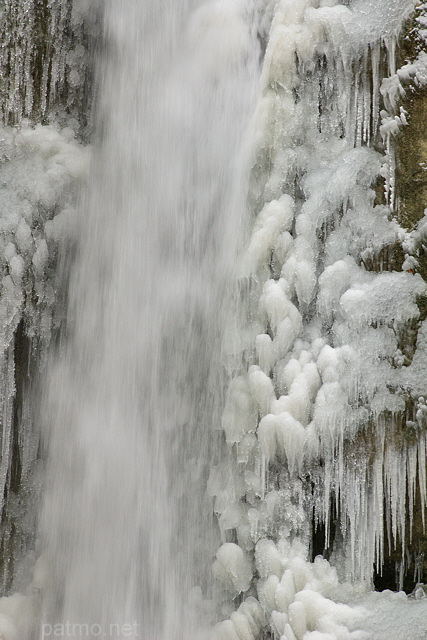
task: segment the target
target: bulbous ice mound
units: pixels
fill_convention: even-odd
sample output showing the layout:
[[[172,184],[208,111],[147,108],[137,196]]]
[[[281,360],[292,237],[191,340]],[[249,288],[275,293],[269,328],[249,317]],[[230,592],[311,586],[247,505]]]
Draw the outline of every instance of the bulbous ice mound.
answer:
[[[384,558],[385,521],[402,548],[416,491],[424,505],[426,457],[424,394],[419,378],[421,360],[425,363],[425,329],[420,302],[427,290],[413,257],[389,258],[390,253],[412,243],[396,217],[394,137],[408,123],[398,103],[408,83],[423,76],[421,60],[396,72],[396,43],[403,24],[416,2],[280,0],[273,18],[262,71],[262,92],[255,116],[247,241],[241,252],[237,270],[241,323],[233,362],[241,362],[233,371],[222,422],[231,457],[213,470],[209,486],[225,541],[236,539],[248,558],[254,556],[252,584],[245,595],[257,598],[266,616],[266,633],[288,640],[363,637],[349,619],[340,631],[322,622],[322,607],[330,607],[303,582],[295,590],[284,577],[279,545],[299,538],[307,545],[299,550],[298,567],[308,575],[314,569],[307,559],[309,546],[316,547],[316,531],[322,522],[322,549],[336,568],[341,582],[362,580],[369,588],[375,561],[379,566]],[[218,626],[220,638],[248,637],[240,629],[241,608],[238,619],[233,617]],[[217,561],[214,572],[229,592],[230,575],[219,570]],[[319,581],[321,597],[340,600],[339,592],[330,596]],[[375,187],[383,178],[386,182],[382,199]],[[264,566],[258,560],[263,549],[271,555]],[[287,589],[289,600],[285,605],[281,596]]]

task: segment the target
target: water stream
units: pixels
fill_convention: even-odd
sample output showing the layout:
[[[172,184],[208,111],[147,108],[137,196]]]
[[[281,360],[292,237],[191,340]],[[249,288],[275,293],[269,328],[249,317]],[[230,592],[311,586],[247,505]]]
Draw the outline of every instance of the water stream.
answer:
[[[49,437],[50,470],[42,527],[55,577],[46,614],[53,624],[70,621],[103,627],[137,625],[143,638],[190,638],[195,631],[185,600],[191,587],[201,582],[214,552],[211,506],[204,496],[209,460],[216,455],[213,428],[220,420],[222,390],[220,361],[222,331],[241,209],[242,172],[237,162],[254,99],[259,70],[259,57],[252,2],[208,3],[105,2],[103,14],[107,58],[100,62],[101,92],[98,120],[103,134],[95,149],[90,185],[82,203],[79,249],[71,278],[67,345],[51,374],[48,403],[52,427]]]

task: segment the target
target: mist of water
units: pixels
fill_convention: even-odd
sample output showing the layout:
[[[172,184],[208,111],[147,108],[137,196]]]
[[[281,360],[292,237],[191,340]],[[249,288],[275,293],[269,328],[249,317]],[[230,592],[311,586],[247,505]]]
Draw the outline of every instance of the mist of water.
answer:
[[[54,578],[45,601],[45,620],[57,624],[69,621],[101,626],[135,624],[134,636],[152,640],[190,638],[195,630],[186,601],[190,588],[203,580],[203,567],[209,567],[209,553],[213,553],[211,508],[204,497],[206,467],[215,454],[215,438],[211,433],[221,407],[220,341],[227,299],[227,277],[233,261],[241,211],[239,156],[257,83],[259,55],[252,2],[145,2],[128,0],[106,2],[103,13],[105,49],[100,68],[99,137],[88,187],[81,206],[81,228],[78,253],[71,275],[67,341],[51,370],[47,403],[50,468],[41,528]]]

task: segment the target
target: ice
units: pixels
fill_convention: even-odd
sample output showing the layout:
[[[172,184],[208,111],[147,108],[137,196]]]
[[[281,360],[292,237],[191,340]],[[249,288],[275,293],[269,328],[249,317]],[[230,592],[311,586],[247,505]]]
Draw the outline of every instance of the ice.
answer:
[[[272,250],[274,245],[277,241],[279,235],[283,238],[281,247],[276,252],[286,253],[286,247],[290,239],[290,234],[284,235],[280,232],[289,232],[293,218],[293,201],[291,197],[285,194],[277,201],[272,201],[266,204],[262,210],[258,215],[247,250],[242,258],[242,274],[248,275],[256,272],[260,265],[265,264],[269,258],[269,254]]]
[[[349,2],[277,2],[262,71],[262,92],[254,118],[250,203],[256,212],[248,211],[247,246],[242,248],[236,277],[246,295],[241,321],[241,369],[231,382],[246,374],[252,377],[249,392],[258,409],[258,424],[255,433],[251,422],[251,453],[237,459],[246,484],[242,498],[245,548],[255,545],[254,581],[271,629],[278,637],[305,639],[366,638],[366,634],[358,633],[349,607],[336,604],[338,577],[327,561],[306,562],[310,527],[306,514],[313,508],[314,522],[325,525],[325,550],[329,547],[341,581],[357,581],[370,587],[374,563],[381,565],[387,526],[391,532],[391,544],[406,548],[415,493],[420,490],[424,511],[425,437],[401,444],[400,425],[423,432],[425,384],[421,372],[426,363],[425,321],[420,322],[420,300],[426,296],[426,284],[417,271],[425,242],[424,221],[409,233],[396,222],[395,145],[402,127],[412,126],[400,101],[425,80],[424,55],[396,69],[396,42],[405,20],[414,10],[415,2],[353,0]],[[303,543],[294,560],[288,562],[277,553],[282,543],[299,537]],[[280,221],[278,202],[290,197],[292,220]],[[393,248],[403,246],[404,259],[393,262]],[[378,184],[384,182],[385,203],[378,204]],[[331,539],[332,519],[339,530]],[[259,474],[262,488],[254,481]]]
[[[4,530],[13,525],[16,533],[3,542],[14,557],[17,568],[21,557],[32,543],[31,530],[35,516],[34,509],[28,502],[35,501],[39,488],[35,478],[40,440],[40,427],[35,420],[30,399],[30,368],[35,388],[37,370],[44,367],[51,338],[58,328],[57,292],[61,272],[55,273],[51,268],[60,261],[59,240],[49,235],[47,228],[55,226],[57,216],[64,207],[75,217],[76,190],[85,177],[88,164],[88,151],[75,141],[69,132],[61,133],[56,127],[23,125],[20,129],[1,127],[0,202],[2,213],[0,224],[0,245],[3,257],[0,263],[1,283],[0,314],[1,322],[0,339],[3,346],[0,355],[0,381],[2,402],[0,486],[1,504],[6,496]],[[17,498],[11,489],[12,468],[18,461],[20,466],[20,481],[25,487]],[[22,400],[19,428],[14,414],[17,392],[22,393],[22,384],[29,394]],[[72,237],[72,225],[63,229],[62,251],[70,244]],[[26,373],[16,369],[24,364],[16,361],[17,354],[26,352],[28,360]],[[3,575],[3,589],[10,588],[14,570]],[[24,340],[34,340],[32,352]],[[15,441],[14,430],[19,429],[20,437]],[[21,501],[21,509],[13,506],[15,501]],[[23,335],[18,335],[21,323]],[[37,355],[34,348],[37,343]]]
[[[226,543],[221,546],[216,555],[216,561],[213,566],[213,572],[215,577],[223,582],[225,586],[237,595],[248,590],[252,579],[252,569],[250,561],[239,546],[233,543]]]
[[[340,305],[344,314],[348,317],[350,322],[359,322],[365,324],[372,322],[375,317],[376,322],[383,323],[393,321],[396,325],[404,324],[413,318],[418,318],[419,311],[415,301],[416,297],[426,292],[426,285],[420,276],[406,273],[392,274],[379,274],[371,283],[351,287],[341,296]],[[397,308],[393,303],[394,298],[402,301],[402,305]]]
[[[283,566],[282,559],[273,541],[265,539],[260,539],[257,544],[255,551],[255,565],[261,579],[266,578],[270,575],[274,575],[280,579],[283,572]]]
[[[227,435],[227,442],[239,442],[243,435],[248,432],[255,432],[257,422],[256,405],[250,389],[250,383],[248,377],[243,376],[239,376],[232,381],[229,387],[227,402],[222,418],[222,425]]]
[[[24,117],[36,122],[46,123],[55,119],[63,124],[73,122],[84,137],[90,115],[92,92],[89,86],[82,90],[82,85],[90,81],[92,73],[93,39],[96,29],[93,20],[94,4],[81,0],[70,2],[66,0],[51,0],[42,11],[31,2],[18,3],[13,0],[5,0],[0,23],[2,46],[0,61],[1,66],[10,70],[3,77],[0,89],[2,122],[11,125],[19,124]]]
[[[273,384],[270,378],[255,365],[249,368],[249,389],[258,406],[258,412],[261,417],[267,414],[272,402],[276,399]]]
[[[297,639],[290,625],[286,623],[284,633],[281,639],[282,640],[297,640]]]
[[[357,603],[365,609],[365,615],[358,623],[358,627],[365,633],[367,638],[375,638],[375,640],[388,640],[395,637],[401,640],[423,640],[425,636],[426,599],[419,600],[408,598],[403,592],[395,593],[388,590],[382,592],[373,592],[359,599]]]
[[[267,461],[274,460],[276,456],[278,443],[277,442],[277,421],[274,415],[269,414],[263,418],[258,428],[258,438],[261,450]]]
[[[295,590],[295,582],[292,571],[290,569],[286,569],[279,584],[276,589],[275,595],[276,605],[281,612],[287,612],[290,604],[294,599],[296,591]]]
[[[303,636],[306,634],[307,630],[306,611],[303,603],[297,600],[290,604],[288,609],[289,615],[290,625],[295,635],[298,640],[302,640]]]
[[[47,267],[49,255],[47,243],[45,239],[41,239],[36,245],[36,249],[34,253],[32,258],[32,262],[34,269],[35,276],[38,278],[43,278],[45,271]]]
[[[294,637],[300,640],[309,636],[320,637],[325,633],[335,640],[366,640],[368,636],[364,633],[349,630],[360,621],[361,616],[366,615],[365,609],[358,607],[350,608],[347,604],[337,603],[324,595],[323,590],[337,593],[338,579],[328,562],[318,558],[312,566],[297,554],[301,552],[296,543],[290,558],[282,555],[285,548],[279,549],[271,540],[261,539],[257,544],[255,553],[256,565],[260,577],[257,586],[258,598],[271,625],[275,632],[290,638]],[[220,633],[229,628],[222,622],[217,628]],[[238,611],[247,616],[247,609],[241,606]]]
[[[233,623],[231,620],[225,620],[217,625],[215,629],[215,640],[241,640]]]
[[[274,357],[271,337],[267,334],[259,334],[255,340],[255,344],[258,357],[259,367],[264,373],[269,374],[274,364]]]
[[[230,620],[222,622],[216,625],[214,632],[214,640],[230,640],[237,637],[238,640],[256,640],[265,624],[264,613],[259,603],[255,598],[249,597],[243,602],[235,613],[231,614]]]

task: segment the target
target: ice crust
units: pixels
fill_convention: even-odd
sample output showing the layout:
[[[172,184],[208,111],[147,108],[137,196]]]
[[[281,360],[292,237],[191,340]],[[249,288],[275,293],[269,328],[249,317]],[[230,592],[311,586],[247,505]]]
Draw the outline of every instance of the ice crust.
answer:
[[[51,126],[32,126],[24,124],[16,129],[4,127],[0,128],[0,283],[0,416],[1,457],[0,468],[0,501],[5,523],[13,521],[16,536],[9,538],[6,533],[5,547],[16,562],[15,572],[22,554],[33,544],[35,511],[29,503],[35,500],[40,487],[39,451],[40,441],[40,425],[35,421],[30,389],[31,380],[35,381],[38,370],[44,368],[52,336],[58,329],[62,318],[58,298],[61,294],[61,263],[73,237],[75,218],[76,189],[86,174],[88,163],[88,150],[74,140],[74,133],[69,129],[60,130]],[[28,342],[28,367],[17,442],[13,433],[16,428],[14,412],[17,373],[15,365],[16,351],[24,349],[23,340]],[[19,458],[21,491],[16,495],[11,488],[12,456]],[[14,574],[12,569],[4,573],[4,590]],[[18,336],[18,326],[22,326],[23,337]],[[14,586],[18,587],[19,575]],[[19,447],[13,454],[13,447]]]
[[[38,394],[38,372],[44,368],[51,339],[63,320],[66,271],[61,266],[74,235],[77,193],[88,165],[88,151],[74,139],[87,137],[91,122],[93,35],[99,31],[94,19],[97,3],[84,0],[51,0],[42,4],[27,0],[3,0],[0,13],[0,64],[2,71],[0,82],[0,229],[0,400],[1,422],[0,503],[3,509],[1,541],[4,557],[12,559],[2,567],[2,592],[20,588],[27,570],[21,562],[28,549],[34,546],[36,506],[41,489],[40,426],[34,407],[34,395]]]
[[[417,252],[426,239],[424,219],[410,234],[395,219],[394,138],[408,122],[400,101],[409,87],[425,84],[425,56],[421,53],[414,63],[395,69],[395,43],[404,20],[414,11],[415,2],[325,2],[284,0],[277,3],[270,29],[262,74],[262,92],[253,122],[252,172],[249,201],[253,212],[237,271],[240,294],[246,293],[239,345],[241,364],[231,381],[222,422],[230,456],[212,471],[209,486],[226,546],[233,535],[246,556],[240,567],[246,578],[247,561],[253,559],[253,579],[246,595],[260,602],[266,630],[280,640],[324,640],[374,637],[350,616],[364,613],[333,602],[345,580],[359,585],[345,588],[354,602],[357,589],[370,589],[374,564],[381,567],[385,536],[403,549],[410,536],[406,522],[417,491],[425,505],[426,444],[425,415],[426,321],[421,322],[418,302],[427,295],[426,283],[417,272]],[[339,521],[330,564],[321,558],[309,563],[312,508],[315,523],[326,525],[325,550],[332,545],[329,534],[332,518]],[[242,632],[232,618],[217,625],[218,639],[259,638],[262,630]],[[385,183],[386,204],[378,204],[373,186],[381,180]],[[402,246],[406,256],[402,264],[389,258],[395,246]],[[216,574],[226,587],[229,578]],[[229,361],[238,362],[238,351]]]

